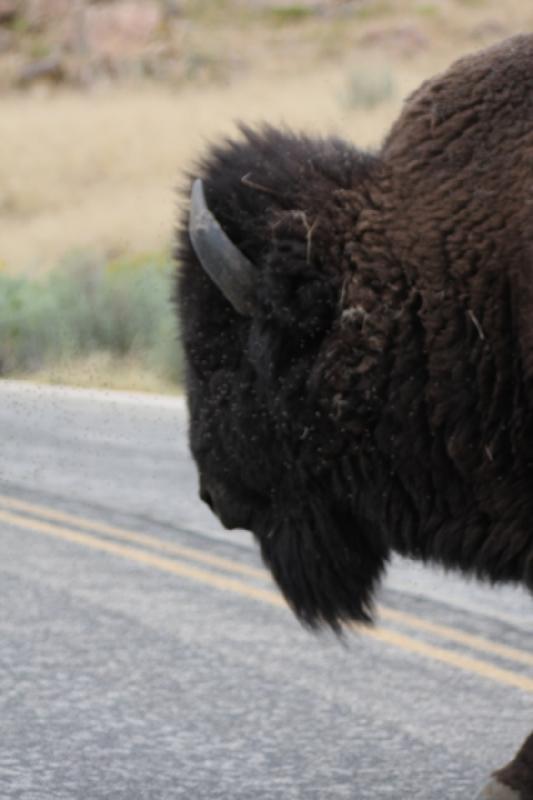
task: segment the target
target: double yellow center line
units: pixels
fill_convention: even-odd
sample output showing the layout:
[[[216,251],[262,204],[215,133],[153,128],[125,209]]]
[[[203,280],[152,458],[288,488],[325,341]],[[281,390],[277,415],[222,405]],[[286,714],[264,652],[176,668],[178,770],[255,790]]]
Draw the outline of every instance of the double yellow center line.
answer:
[[[277,607],[286,607],[281,596],[266,586],[257,585],[267,578],[266,571],[190,547],[51,508],[6,496],[0,494],[0,521],[14,527],[80,545],[209,586]],[[437,646],[404,634],[390,627],[357,627],[360,634],[401,650],[437,661],[495,682],[533,693],[533,679],[526,675],[453,649]],[[533,653],[501,644],[448,626],[440,625],[405,612],[380,606],[379,615],[383,622],[401,626],[490,656],[495,656],[520,665],[533,666]]]

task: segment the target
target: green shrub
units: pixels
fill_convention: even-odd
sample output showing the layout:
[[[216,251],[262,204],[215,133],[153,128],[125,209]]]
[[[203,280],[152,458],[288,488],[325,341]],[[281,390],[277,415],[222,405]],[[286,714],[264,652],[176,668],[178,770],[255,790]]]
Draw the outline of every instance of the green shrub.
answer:
[[[0,373],[4,375],[38,370],[58,361],[86,356],[98,351],[105,351],[117,356],[136,356],[146,368],[176,382],[181,379],[181,352],[177,339],[177,324],[171,300],[174,267],[168,259],[157,257],[118,260],[107,263],[92,255],[76,255],[42,281],[11,277],[0,274]]]
[[[270,8],[266,13],[269,19],[276,24],[281,25],[296,23],[315,15],[316,11],[311,7],[297,3],[290,5]]]

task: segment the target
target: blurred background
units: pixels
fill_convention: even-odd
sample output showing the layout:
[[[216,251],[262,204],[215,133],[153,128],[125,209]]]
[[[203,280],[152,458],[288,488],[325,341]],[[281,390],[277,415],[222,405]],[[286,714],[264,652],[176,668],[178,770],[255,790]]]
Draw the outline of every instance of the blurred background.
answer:
[[[339,134],[364,148],[376,148],[408,93],[425,78],[446,67],[454,58],[513,34],[533,30],[532,0],[400,0],[63,0],[0,0],[0,376],[67,384],[171,392],[180,391],[181,361],[171,301],[173,229],[183,201],[178,192],[184,176],[209,143],[236,132],[237,121],[279,123],[308,133]]]

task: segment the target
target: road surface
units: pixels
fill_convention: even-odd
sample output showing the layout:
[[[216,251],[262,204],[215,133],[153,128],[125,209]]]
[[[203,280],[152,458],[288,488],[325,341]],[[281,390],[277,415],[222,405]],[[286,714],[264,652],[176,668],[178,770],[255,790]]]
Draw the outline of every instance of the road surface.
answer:
[[[45,388],[0,381],[0,798],[87,800],[172,800],[331,800],[472,800],[491,769],[503,765],[533,726],[533,637],[530,599],[519,589],[494,590],[403,561],[394,562],[380,597],[380,625],[374,631],[350,631],[342,643],[330,634],[310,635],[295,622],[262,568],[248,533],[223,531],[197,499],[196,478],[187,450],[185,409],[182,400]]]

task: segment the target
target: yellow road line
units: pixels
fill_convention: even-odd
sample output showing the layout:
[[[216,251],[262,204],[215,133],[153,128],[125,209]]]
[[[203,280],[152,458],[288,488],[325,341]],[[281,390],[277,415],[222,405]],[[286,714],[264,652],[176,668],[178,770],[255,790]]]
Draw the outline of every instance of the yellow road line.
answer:
[[[271,591],[247,584],[237,579],[214,574],[188,564],[182,563],[136,548],[97,538],[88,534],[61,527],[57,525],[27,518],[5,511],[0,511],[0,520],[13,526],[89,547],[94,550],[105,552],[182,577],[188,578],[222,590],[234,593],[278,607],[284,607],[285,603],[280,596]],[[457,668],[504,685],[520,689],[533,694],[533,679],[508,670],[499,668],[489,663],[424,643],[389,629],[357,628],[361,634],[383,643]]]
[[[266,570],[253,567],[195,549],[162,540],[155,537],[128,530],[40,505],[23,501],[0,494],[0,504],[5,508],[18,510],[31,514],[38,515],[46,519],[62,522],[117,538],[157,549],[170,554],[179,556],[228,571],[264,580],[267,575]]]
[[[533,679],[506,669],[499,668],[489,663],[438,647],[412,639],[389,629],[376,628],[364,632],[373,638],[385,642],[412,653],[416,653],[434,660],[441,662],[468,672],[477,674],[485,678],[529,692],[533,692]]]
[[[385,620],[402,624],[466,646],[472,649],[493,654],[500,657],[533,667],[533,653],[522,650],[488,640],[478,636],[461,631],[451,627],[427,621],[406,612],[379,606],[379,616]]]
[[[72,525],[159,550],[159,551],[184,558],[235,573],[260,579],[269,577],[266,570],[252,567],[226,558],[203,552],[197,549],[167,542],[156,537],[117,527],[101,522],[54,509],[43,505],[20,500],[0,494],[0,504],[5,507],[40,516],[46,519],[68,523]],[[491,641],[479,636],[467,633],[451,627],[431,622],[411,614],[384,606],[378,608],[380,619],[401,624],[466,646],[474,650],[495,655],[528,666],[533,666],[533,653]]]
[[[274,592],[247,584],[236,579],[208,572],[197,567],[161,556],[136,548],[97,538],[88,534],[61,527],[57,525],[27,518],[5,511],[0,511],[0,520],[14,526],[72,542],[115,555],[177,575],[195,580],[211,586],[275,605],[285,606],[283,600]]]

